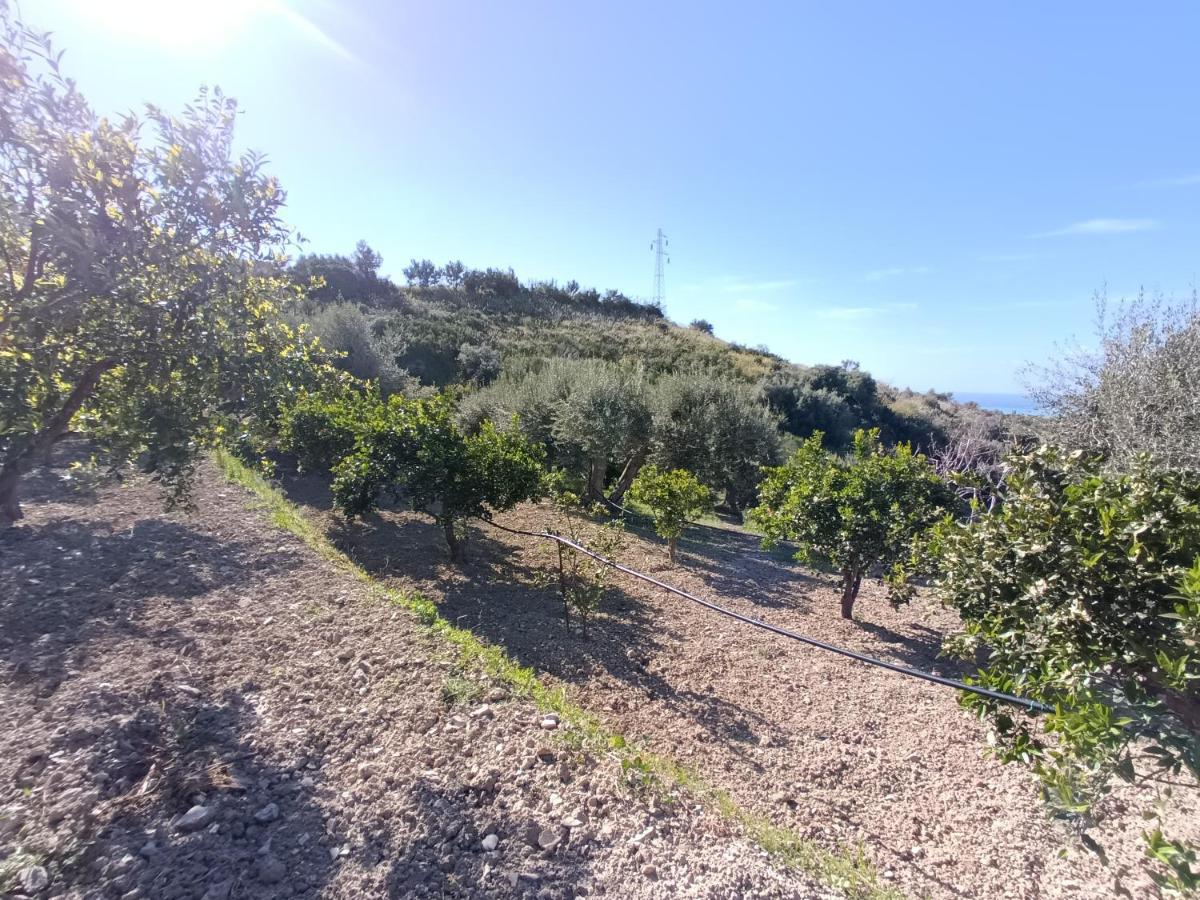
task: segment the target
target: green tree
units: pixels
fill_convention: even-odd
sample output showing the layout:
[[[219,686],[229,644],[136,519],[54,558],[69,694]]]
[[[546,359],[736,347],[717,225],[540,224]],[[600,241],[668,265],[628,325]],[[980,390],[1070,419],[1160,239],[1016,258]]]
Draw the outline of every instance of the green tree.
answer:
[[[689,521],[712,510],[712,494],[708,487],[700,483],[694,475],[682,469],[663,470],[654,465],[648,465],[641,470],[630,487],[630,495],[633,500],[646,506],[651,510],[656,533],[668,542],[669,559],[672,565],[676,562],[678,541]]]
[[[409,265],[403,269],[403,273],[409,284],[424,288],[430,287],[436,284],[440,278],[441,272],[438,266],[428,259],[422,260],[412,259]]]
[[[783,466],[769,470],[759,489],[760,505],[749,512],[750,520],[763,530],[766,547],[787,539],[798,544],[797,560],[824,558],[841,571],[842,583],[841,611],[843,618],[851,618],[863,577],[876,567],[890,569],[909,556],[915,538],[943,517],[952,506],[955,496],[924,457],[902,444],[889,451],[880,444],[878,431],[857,431],[851,456],[844,461],[823,450],[820,431],[809,437]]]
[[[179,119],[148,106],[145,124],[130,115],[116,122],[95,116],[72,82],[62,77],[48,40],[29,31],[0,3],[0,366],[0,527],[21,517],[17,491],[23,475],[73,429],[102,441],[118,458],[139,457],[167,489],[169,500],[185,499],[194,461],[203,446],[239,428],[251,400],[273,410],[288,391],[287,379],[311,368],[311,350],[279,319],[279,308],[295,296],[295,288],[277,275],[288,233],[277,218],[285,197],[276,180],[264,172],[260,155],[232,153],[235,102],[216,92],[202,94]]]
[[[455,423],[451,400],[443,395],[429,400],[406,400],[393,395],[379,419],[372,420],[358,438],[355,451],[334,466],[333,494],[338,507],[348,516],[360,515],[374,508],[382,492],[405,493],[413,508],[431,515],[442,529],[452,561],[461,560],[461,529],[468,518],[484,518],[539,495],[543,470],[541,448],[526,441],[515,428],[502,432],[486,421],[475,434],[465,435]]]
[[[1200,474],[1157,470],[1142,456],[1127,475],[1106,472],[1101,457],[1043,448],[1009,458],[1005,500],[992,512],[968,522],[947,521],[937,528],[931,546],[935,593],[961,614],[965,630],[947,645],[969,659],[984,651],[986,662],[977,680],[986,687],[1034,698],[1055,708],[1037,729],[1034,720],[1018,716],[988,698],[969,695],[962,701],[990,720],[999,758],[1030,764],[1043,781],[1049,802],[1086,823],[1093,804],[1108,792],[1116,775],[1125,780],[1186,771],[1200,773]],[[1159,860],[1186,863],[1186,852],[1175,853],[1159,834],[1150,850]],[[1186,878],[1181,869],[1166,877]]]

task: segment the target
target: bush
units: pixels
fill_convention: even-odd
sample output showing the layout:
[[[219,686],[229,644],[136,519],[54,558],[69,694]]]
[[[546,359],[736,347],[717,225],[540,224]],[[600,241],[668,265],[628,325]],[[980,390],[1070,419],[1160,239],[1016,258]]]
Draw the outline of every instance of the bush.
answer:
[[[416,384],[414,379],[396,363],[397,357],[405,352],[404,344],[385,329],[386,319],[374,322],[355,305],[343,302],[331,304],[316,311],[307,321],[312,333],[324,348],[338,354],[333,363],[336,367],[360,380],[377,382],[384,396],[394,393],[411,393]]]
[[[302,470],[313,471],[328,471],[354,451],[359,436],[369,430],[384,415],[384,406],[377,391],[361,389],[344,390],[302,395],[283,414],[280,426],[279,441],[280,449],[295,456]]]
[[[493,382],[501,374],[501,352],[486,343],[480,344],[463,343],[460,347],[457,360],[460,373],[465,381],[483,387]]]
[[[750,520],[763,530],[765,547],[786,539],[798,543],[797,560],[808,561],[814,556],[824,558],[840,570],[842,578],[841,614],[849,620],[863,578],[878,566],[890,569],[909,557],[915,539],[953,507],[954,495],[923,456],[914,453],[908,444],[886,451],[879,442],[878,430],[856,432],[852,456],[845,462],[822,449],[822,436],[819,432],[807,439],[784,466],[769,470],[760,488],[760,505],[749,513]]]
[[[705,334],[712,335],[714,334],[714,327],[710,322],[704,319],[696,319],[689,324],[689,328]]]
[[[452,404],[446,396],[425,400],[390,399],[381,417],[372,421],[357,442],[355,451],[335,466],[333,490],[335,503],[348,516],[362,515],[375,507],[381,493],[404,491],[414,509],[430,514],[443,530],[452,561],[461,559],[461,528],[467,519],[485,517],[540,495],[543,457],[540,447],[526,442],[515,428],[503,433],[486,421],[474,435],[465,435],[454,422]]]
[[[682,469],[660,470],[656,465],[649,465],[642,469],[631,485],[630,494],[633,500],[648,507],[652,514],[656,533],[668,542],[669,558],[673,565],[676,561],[678,540],[690,520],[708,512],[712,509],[712,495],[710,490],[699,482],[694,475]]]
[[[1200,470],[1200,300],[1196,295],[1180,302],[1140,298],[1110,310],[1104,296],[1099,297],[1098,351],[1075,350],[1051,366],[1031,371],[1032,396],[1051,416],[1043,420],[1055,442],[1104,454],[1117,469],[1128,467],[1142,453],[1152,453],[1157,461],[1168,468]]]
[[[1106,473],[1099,457],[1044,448],[1010,458],[1005,501],[997,510],[970,523],[947,522],[937,528],[932,546],[937,594],[960,612],[966,630],[949,645],[968,658],[987,652],[978,681],[986,687],[1036,699],[1056,709],[1044,721],[1044,735],[1035,731],[1032,720],[1017,717],[990,699],[968,694],[963,701],[992,722],[996,752],[1003,760],[1030,763],[1045,785],[1047,797],[1061,812],[1085,819],[1095,802],[1109,790],[1114,774],[1126,780],[1187,770],[1200,775],[1200,537],[1200,475],[1154,470],[1144,457],[1125,475]]]

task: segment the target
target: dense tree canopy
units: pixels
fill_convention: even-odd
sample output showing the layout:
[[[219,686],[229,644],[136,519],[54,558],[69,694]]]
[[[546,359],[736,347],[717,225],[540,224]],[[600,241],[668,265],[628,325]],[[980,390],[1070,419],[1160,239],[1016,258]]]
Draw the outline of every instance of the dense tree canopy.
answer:
[[[406,400],[394,396],[362,425],[352,453],[334,465],[334,501],[346,515],[361,515],[374,507],[383,492],[403,493],[415,509],[431,515],[443,530],[452,561],[461,559],[461,528],[466,519],[485,517],[537,496],[541,488],[543,456],[540,447],[525,440],[516,429],[501,432],[488,421],[475,434],[465,435],[455,422],[451,400],[446,395],[426,400]]]
[[[851,619],[861,582],[876,566],[887,570],[909,557],[914,539],[945,515],[954,502],[953,494],[925,458],[904,444],[888,450],[880,444],[878,431],[856,433],[852,453],[845,461],[824,450],[820,432],[807,439],[785,465],[769,471],[760,488],[760,505],[749,512],[750,519],[763,530],[768,546],[784,539],[799,544],[797,559],[825,558],[842,573],[842,616]]]
[[[277,217],[285,196],[276,180],[264,172],[261,156],[233,153],[234,102],[217,92],[203,93],[178,119],[150,106],[144,123],[130,116],[116,122],[95,116],[72,83],[61,76],[48,42],[24,30],[0,4],[0,354],[0,525],[21,515],[16,492],[21,477],[57,441],[83,422],[90,434],[125,456],[139,455],[176,498],[183,497],[197,449],[237,423],[251,400],[273,409],[296,377],[310,370],[310,351],[277,316],[292,288],[274,274],[288,233]]]

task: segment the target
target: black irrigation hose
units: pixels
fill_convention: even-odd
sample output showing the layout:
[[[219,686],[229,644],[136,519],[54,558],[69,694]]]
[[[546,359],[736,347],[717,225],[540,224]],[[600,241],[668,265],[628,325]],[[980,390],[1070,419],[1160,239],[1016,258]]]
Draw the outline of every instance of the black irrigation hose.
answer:
[[[953,688],[1024,708],[1031,712],[1054,713],[1054,708],[1037,701],[983,688],[921,670],[900,665],[875,658],[803,635],[730,610],[602,556],[571,540],[549,532],[534,532],[506,527],[488,519],[483,519],[488,525],[513,534],[554,541],[571,548],[619,571],[654,585],[725,616],[832,653],[907,676]]]

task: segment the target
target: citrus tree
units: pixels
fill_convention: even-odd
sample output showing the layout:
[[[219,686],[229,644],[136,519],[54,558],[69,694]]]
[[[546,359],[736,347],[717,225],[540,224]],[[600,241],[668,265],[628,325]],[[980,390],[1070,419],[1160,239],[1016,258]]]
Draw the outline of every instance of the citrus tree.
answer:
[[[849,620],[864,577],[877,567],[887,570],[909,557],[914,540],[953,508],[954,495],[925,458],[905,443],[888,450],[880,443],[878,430],[859,430],[854,435],[852,453],[844,460],[822,449],[822,432],[810,436],[783,466],[767,470],[759,489],[760,505],[749,512],[749,519],[764,532],[764,545],[770,547],[785,539],[798,544],[797,560],[826,559],[841,572],[842,581],[841,614]]]
[[[374,508],[383,492],[403,493],[415,509],[431,515],[443,531],[452,561],[461,560],[461,528],[469,518],[483,518],[540,495],[544,456],[540,447],[527,441],[514,427],[503,432],[487,421],[474,434],[465,434],[456,423],[451,399],[443,395],[430,399],[389,398],[379,415],[365,423],[352,452],[334,466],[333,494],[338,507],[349,516],[361,515]]]
[[[21,517],[18,492],[22,477],[68,433],[81,430],[104,444],[119,458],[139,457],[167,489],[169,500],[184,499],[196,453],[234,427],[254,404],[275,413],[298,376],[313,373],[313,349],[279,319],[278,311],[296,290],[276,274],[288,233],[278,217],[285,195],[258,155],[233,153],[234,102],[217,92],[204,93],[177,118],[150,106],[143,122],[130,115],[115,121],[95,116],[72,82],[62,76],[48,39],[28,30],[0,5],[0,528]]]
[[[991,721],[993,746],[1002,760],[1029,763],[1044,782],[1047,798],[1059,810],[1086,824],[1091,810],[1118,777],[1128,781],[1187,770],[1200,775],[1200,475],[1155,469],[1144,456],[1125,475],[1106,472],[1099,457],[1046,448],[1008,458],[1005,501],[993,512],[968,522],[948,521],[937,527],[930,549],[934,558],[934,587],[940,597],[960,612],[965,628],[948,646],[970,659],[985,651],[987,661],[976,680],[987,687],[1036,699],[1054,708],[1041,722],[1016,715],[989,698],[965,694],[963,701]],[[1152,854],[1168,866],[1163,882],[1173,887],[1200,887],[1200,872],[1190,868],[1195,853],[1153,832],[1148,837]]]
[[[633,500],[648,507],[652,514],[656,533],[668,542],[669,559],[673,565],[676,561],[678,540],[690,520],[712,510],[712,494],[709,488],[698,481],[694,475],[683,469],[663,470],[653,464],[642,468],[630,487],[630,495]]]

